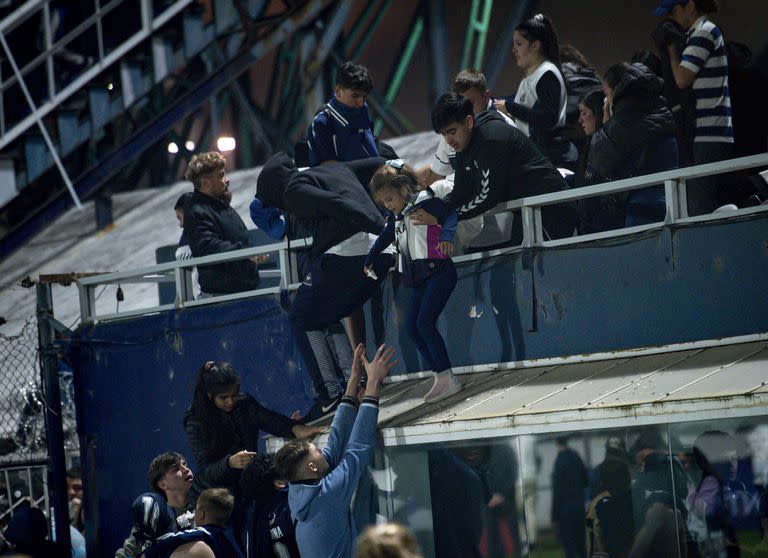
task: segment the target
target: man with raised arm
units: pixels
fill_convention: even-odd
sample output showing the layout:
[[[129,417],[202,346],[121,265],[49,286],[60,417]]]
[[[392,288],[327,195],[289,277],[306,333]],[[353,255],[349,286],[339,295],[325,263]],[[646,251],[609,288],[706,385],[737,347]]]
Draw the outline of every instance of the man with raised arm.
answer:
[[[276,463],[280,477],[289,480],[289,505],[296,524],[296,541],[303,558],[352,558],[354,551],[354,542],[357,535],[350,506],[358,481],[370,461],[374,445],[378,413],[378,399],[383,380],[397,361],[393,359],[395,350],[382,344],[371,363],[365,356],[364,347],[361,343],[355,350],[352,369],[345,393],[332,423],[327,447],[321,450],[307,441],[291,440],[276,454]],[[361,371],[361,361],[367,374],[365,391],[358,411]]]

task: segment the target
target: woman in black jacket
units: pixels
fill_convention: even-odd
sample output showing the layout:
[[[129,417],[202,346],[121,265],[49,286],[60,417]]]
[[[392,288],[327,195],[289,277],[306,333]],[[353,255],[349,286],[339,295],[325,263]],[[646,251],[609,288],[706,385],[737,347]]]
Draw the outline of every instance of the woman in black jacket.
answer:
[[[673,117],[663,96],[661,80],[641,63],[620,63],[608,68],[603,77],[603,90],[606,96],[603,125],[591,138],[588,163],[597,175],[607,180],[622,179],[678,168],[678,150]],[[661,185],[632,191],[628,194],[625,227],[663,221],[665,213],[664,186]]]
[[[299,424],[292,419],[265,408],[250,395],[239,393],[240,377],[232,365],[226,362],[208,361],[198,370],[192,404],[185,415],[184,426],[197,469],[191,491],[190,502],[194,503],[201,492],[207,488],[218,487],[228,488],[237,496],[241,472],[255,456],[258,450],[259,432],[263,430],[275,436],[286,438],[304,438],[312,436],[322,431],[322,427],[313,427]]]

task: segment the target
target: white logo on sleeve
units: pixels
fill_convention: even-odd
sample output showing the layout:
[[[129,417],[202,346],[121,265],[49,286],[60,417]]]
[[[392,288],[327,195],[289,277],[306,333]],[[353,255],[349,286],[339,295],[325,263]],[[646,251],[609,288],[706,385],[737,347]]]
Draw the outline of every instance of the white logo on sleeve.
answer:
[[[459,208],[458,213],[465,213],[471,211],[486,201],[489,193],[490,185],[490,169],[481,170],[482,179],[481,180],[481,190],[474,199]]]

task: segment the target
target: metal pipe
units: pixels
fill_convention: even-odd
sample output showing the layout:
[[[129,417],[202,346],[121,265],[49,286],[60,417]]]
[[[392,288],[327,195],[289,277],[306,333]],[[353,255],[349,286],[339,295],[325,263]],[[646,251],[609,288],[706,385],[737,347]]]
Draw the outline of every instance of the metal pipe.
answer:
[[[36,284],[37,297],[37,319],[41,372],[45,395],[46,437],[49,463],[48,474],[48,483],[52,490],[50,517],[56,541],[67,549],[71,547],[66,477],[66,461],[65,457],[58,364],[54,342],[55,335],[50,320],[53,315],[52,290],[51,284]]]
[[[428,18],[429,16],[429,38],[430,52],[432,64],[432,79],[430,95],[430,106],[434,103],[441,94],[449,90],[450,86],[446,53],[448,51],[447,46],[445,24],[445,8],[443,0],[430,0]]]
[[[31,111],[34,117],[57,167],[77,209],[82,209],[82,205],[65,168],[58,154],[51,138],[45,126],[39,113],[16,63],[15,59],[7,43],[4,33],[0,32],[0,41],[8,59],[18,80]]]

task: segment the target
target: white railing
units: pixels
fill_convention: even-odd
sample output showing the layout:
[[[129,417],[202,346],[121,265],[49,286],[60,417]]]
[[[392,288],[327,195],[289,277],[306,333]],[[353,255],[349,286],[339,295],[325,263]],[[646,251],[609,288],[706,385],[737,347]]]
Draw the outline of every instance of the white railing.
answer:
[[[624,236],[669,225],[728,219],[768,211],[768,205],[692,217],[687,215],[687,199],[686,180],[699,177],[768,166],[768,153],[680,169],[506,202],[498,205],[490,213],[520,210],[522,215],[523,243],[519,246],[455,257],[456,262],[477,260],[532,247],[550,247],[584,243],[598,239]],[[178,308],[198,306],[268,294],[277,294],[283,289],[294,290],[299,285],[296,273],[296,248],[305,249],[311,246],[311,239],[300,239],[233,251],[210,256],[166,263],[136,270],[95,275],[78,279],[82,323],[89,323],[151,313]],[[541,207],[640,189],[660,184],[665,184],[666,216],[662,222],[555,240],[544,240],[541,215]],[[192,269],[197,266],[233,261],[278,251],[278,270],[260,271],[261,277],[280,277],[280,286],[271,287],[195,300],[192,279]],[[153,282],[174,282],[177,295],[174,303],[125,312],[100,315],[96,313],[95,287],[111,284],[146,283]]]

